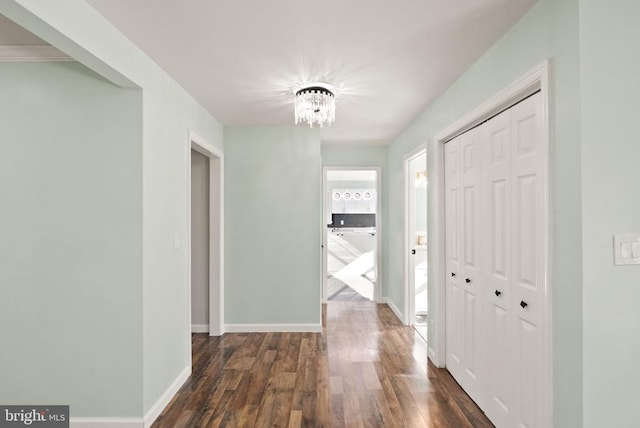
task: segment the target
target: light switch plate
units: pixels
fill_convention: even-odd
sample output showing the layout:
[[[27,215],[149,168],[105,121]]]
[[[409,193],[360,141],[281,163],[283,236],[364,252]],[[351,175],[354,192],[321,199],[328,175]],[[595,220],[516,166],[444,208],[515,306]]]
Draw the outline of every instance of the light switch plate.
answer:
[[[613,237],[614,265],[629,265],[640,264],[640,234],[636,233],[626,233],[624,234],[614,234]]]

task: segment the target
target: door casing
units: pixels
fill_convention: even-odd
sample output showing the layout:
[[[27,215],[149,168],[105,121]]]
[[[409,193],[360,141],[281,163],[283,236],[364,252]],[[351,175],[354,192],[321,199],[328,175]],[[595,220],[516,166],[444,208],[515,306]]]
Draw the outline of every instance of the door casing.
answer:
[[[191,153],[192,149],[206,156],[209,160],[209,251],[210,255],[209,266],[209,336],[219,336],[224,334],[224,155],[221,151],[204,139],[190,130],[185,147],[187,194],[186,202],[187,224],[186,246],[187,260],[187,320],[188,332],[186,345],[191,366],[191,239]]]

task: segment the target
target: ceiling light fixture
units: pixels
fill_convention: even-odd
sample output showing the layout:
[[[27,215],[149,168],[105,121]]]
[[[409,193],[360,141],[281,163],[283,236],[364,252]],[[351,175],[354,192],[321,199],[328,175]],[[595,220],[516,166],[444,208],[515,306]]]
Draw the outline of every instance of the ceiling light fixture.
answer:
[[[295,123],[307,122],[311,128],[316,124],[322,127],[325,125],[331,125],[335,119],[335,97],[333,89],[330,85],[323,83],[309,83],[297,90],[295,94]]]

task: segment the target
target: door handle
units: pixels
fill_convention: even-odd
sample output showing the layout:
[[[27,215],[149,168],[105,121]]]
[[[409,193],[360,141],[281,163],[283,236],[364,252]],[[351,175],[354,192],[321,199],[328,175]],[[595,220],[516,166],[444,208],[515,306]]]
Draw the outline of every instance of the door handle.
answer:
[[[528,305],[525,301],[521,300],[520,305],[523,309],[527,307]]]
[[[494,292],[497,297],[499,297],[502,293],[502,292],[498,290],[494,290],[496,291]]]
[[[452,272],[451,275],[453,277],[457,276],[456,275],[456,274]]]
[[[472,282],[471,281],[471,279],[467,278],[465,278],[465,282],[468,283]]]
[[[412,249],[411,252],[412,255],[415,255],[416,254],[416,250],[414,249]]]

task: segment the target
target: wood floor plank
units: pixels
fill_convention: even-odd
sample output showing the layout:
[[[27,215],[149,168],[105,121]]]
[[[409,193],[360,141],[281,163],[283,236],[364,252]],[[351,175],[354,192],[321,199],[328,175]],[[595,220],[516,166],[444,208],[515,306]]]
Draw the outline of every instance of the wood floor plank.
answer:
[[[255,426],[255,422],[257,418],[259,410],[260,410],[260,406],[248,405],[243,409],[242,415],[241,413],[238,423],[238,427],[251,427]]]
[[[427,360],[427,346],[413,329],[402,325],[387,305],[378,305],[372,302],[343,301],[326,304],[322,313],[323,333],[230,333],[220,337],[210,337],[205,334],[194,334],[192,338],[193,364],[192,374],[154,424],[153,428],[176,427],[303,427],[324,428],[379,427],[484,428],[493,426],[478,407],[465,393],[446,370],[437,368]]]
[[[302,411],[300,410],[293,410],[291,413],[289,420],[288,428],[301,428],[302,426]]]

